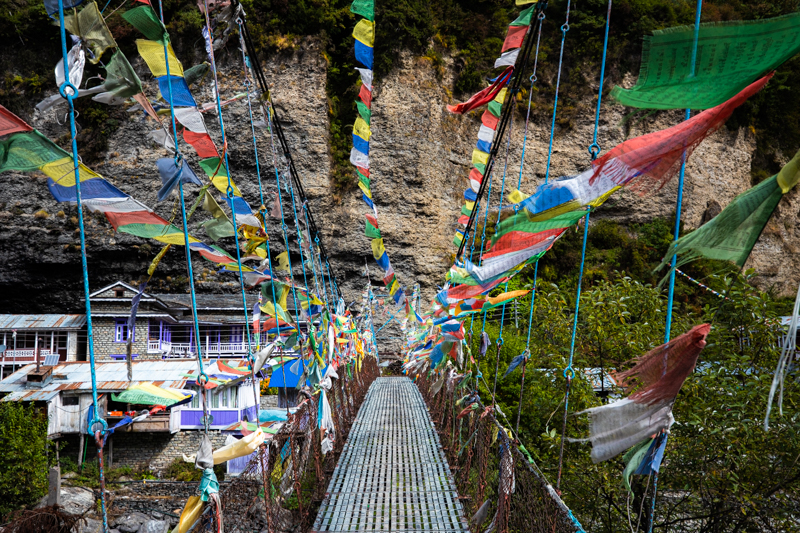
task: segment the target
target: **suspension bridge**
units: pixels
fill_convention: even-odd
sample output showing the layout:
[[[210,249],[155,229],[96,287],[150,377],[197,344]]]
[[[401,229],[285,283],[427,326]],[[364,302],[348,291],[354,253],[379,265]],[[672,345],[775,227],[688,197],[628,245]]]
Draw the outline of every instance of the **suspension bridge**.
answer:
[[[7,136],[0,171],[40,172],[48,176],[49,189],[57,201],[77,205],[94,407],[89,432],[97,439],[103,531],[108,531],[106,493],[103,487],[103,445],[114,430],[142,419],[127,417],[110,429],[98,405],[86,245],[84,209],[104,214],[114,230],[161,243],[141,286],[139,298],[162,258],[172,246],[184,246],[195,339],[200,337],[192,253],[238,277],[248,356],[230,375],[207,375],[208,361],[198,343],[192,385],[199,389],[204,438],[194,460],[204,476],[176,526],[179,533],[202,530],[353,533],[363,531],[462,533],[527,531],[556,533],[585,530],[560,496],[590,214],[622,187],[656,191],[677,174],[679,180],[674,238],[663,264],[670,267],[664,343],[633,361],[633,367],[614,376],[626,398],[590,409],[592,458],[597,463],[634,449],[636,474],[653,476],[648,527],[652,531],[659,471],[672,422],[672,406],[685,379],[693,369],[712,324],[700,325],[671,338],[672,308],[676,267],[702,255],[743,265],[778,202],[800,180],[800,153],[776,175],[737,198],[728,209],[688,238],[679,236],[685,163],[694,148],[770,81],[774,69],[800,50],[797,15],[738,25],[700,25],[702,1],[697,1],[694,26],[653,34],[642,73],[680,72],[673,79],[652,81],[643,74],[634,89],[614,88],[613,96],[631,107],[685,110],[685,121],[664,130],[630,139],[602,154],[599,135],[612,2],[608,1],[592,141],[588,144],[587,169],[577,176],[550,178],[565,49],[573,4],[566,0],[560,43],[544,180],[531,196],[520,192],[547,4],[517,0],[522,7],[510,24],[488,85],[465,102],[446,107],[459,116],[484,108],[453,244],[457,249],[444,286],[423,310],[418,285],[404,286],[392,268],[372,190],[369,142],[372,135],[373,60],[377,26],[374,0],[354,0],[351,11],[360,18],[353,29],[355,59],[361,64],[351,158],[367,213],[365,232],[402,329],[404,377],[381,376],[374,309],[377,303],[368,266],[360,306],[346,303],[273,102],[268,81],[239,3],[203,2],[200,8],[214,103],[201,107],[192,96],[191,84],[201,77],[195,67],[185,69],[170,43],[161,2],[140,5],[121,14],[145,38],[135,41],[143,63],[157,82],[160,98],[147,97],[144,85],[105,25],[104,10],[85,0],[44,0],[48,14],[59,20],[62,58],[55,69],[59,92],[36,106],[43,114],[56,105],[67,106],[71,153],[62,149],[23,120],[0,106],[0,135]],[[566,366],[557,370],[565,382],[558,462],[551,482],[531,457],[519,435],[539,262],[555,241],[582,221],[582,249]],[[75,100],[92,93],[96,100],[111,105],[135,103],[153,129],[148,135],[167,155],[154,162],[161,178],[160,201],[176,195],[173,220],[167,221],[79,161]],[[276,430],[242,425],[242,438],[212,451],[208,431],[207,392],[235,380],[251,380],[257,398],[257,374],[282,372],[285,397],[287,367],[298,376],[299,405]],[[509,364],[507,374],[521,366],[519,394],[514,423],[498,407],[497,388],[506,304],[531,294],[526,346]],[[224,117],[228,106],[246,102],[259,194],[248,199],[237,186],[230,165]],[[214,51],[238,34],[244,92],[223,100]],[[510,189],[516,170],[509,167],[516,106],[526,80],[530,82],[516,189]],[[109,54],[103,86],[81,90],[85,60]],[[212,467],[233,458],[249,457],[245,471],[221,489]],[[740,57],[741,69],[727,72],[725,91],[712,68],[738,69],[727,53],[743,43],[764,45],[755,57]],[[481,370],[492,367],[492,342],[486,330],[487,313],[501,306],[493,376]],[[208,245],[189,230],[189,221],[198,212],[207,237],[215,242],[233,237],[228,253],[221,244]],[[533,266],[532,290],[509,291],[509,281],[527,267]],[[699,58],[698,41],[711,37],[725,43]],[[203,113],[213,110],[217,120],[216,133],[206,128]],[[773,396],[789,361],[785,353],[776,372]],[[664,65],[667,57],[688,57],[685,65]],[[247,305],[246,291],[259,291],[258,304]],[[198,166],[207,174],[203,180],[191,169]],[[135,324],[137,299],[128,323]]]

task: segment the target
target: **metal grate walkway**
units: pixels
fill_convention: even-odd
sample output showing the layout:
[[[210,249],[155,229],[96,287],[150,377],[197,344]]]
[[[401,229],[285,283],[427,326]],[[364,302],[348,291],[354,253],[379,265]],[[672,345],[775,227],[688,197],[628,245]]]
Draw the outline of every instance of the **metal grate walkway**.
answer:
[[[370,388],[351,430],[312,530],[319,532],[411,532],[468,533],[468,528],[445,456],[421,395],[415,385],[406,377],[384,377],[376,380]]]

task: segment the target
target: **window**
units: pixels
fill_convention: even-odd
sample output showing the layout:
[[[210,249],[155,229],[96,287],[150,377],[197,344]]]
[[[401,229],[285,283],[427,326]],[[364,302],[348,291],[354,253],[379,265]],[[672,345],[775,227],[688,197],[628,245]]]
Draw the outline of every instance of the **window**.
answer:
[[[115,319],[114,338],[114,342],[122,343],[123,342],[128,342],[128,340],[134,341],[134,337],[129,330],[128,325],[128,319]]]
[[[78,406],[79,404],[79,397],[77,396],[66,396],[62,398],[62,405],[65,406]]]
[[[238,387],[234,386],[229,389],[230,398],[229,402],[229,406],[232,408],[238,408]]]
[[[197,409],[201,407],[200,405],[201,399],[201,392],[199,388],[197,388],[192,390],[196,393],[195,394],[192,399],[191,404],[191,408]]]
[[[210,404],[211,402],[210,408],[219,408],[220,398],[220,394],[211,392],[209,395],[210,397]]]

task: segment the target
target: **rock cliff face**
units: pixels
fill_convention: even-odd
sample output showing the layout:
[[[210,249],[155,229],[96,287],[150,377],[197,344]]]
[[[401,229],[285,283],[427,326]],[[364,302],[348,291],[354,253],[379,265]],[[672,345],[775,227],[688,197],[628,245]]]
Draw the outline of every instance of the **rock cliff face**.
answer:
[[[386,246],[401,284],[421,283],[423,299],[428,302],[443,279],[453,247],[452,240],[467,181],[470,157],[480,123],[478,114],[463,117],[448,114],[443,105],[453,100],[447,88],[452,86],[450,65],[446,62],[443,76],[425,59],[405,54],[389,77],[377,81],[372,117],[371,162],[372,189]],[[264,59],[273,94],[312,210],[321,229],[339,283],[350,300],[357,300],[366,281],[363,275],[365,260],[373,275],[380,272],[371,257],[370,242],[364,235],[363,214],[368,212],[357,189],[337,194],[329,178],[331,166],[327,140],[326,64],[318,44],[309,39],[291,53]],[[0,289],[3,313],[79,311],[82,307],[76,209],[54,203],[42,175],[5,174],[0,192]],[[722,129],[696,149],[687,167],[682,218],[687,228],[697,227],[750,185],[750,160],[756,144],[752,132]],[[139,113],[117,109],[112,112],[120,121],[102,161],[90,165],[105,177],[170,220],[175,212],[174,198],[157,204],[156,193],[160,185],[154,162],[167,154],[146,137],[153,128]],[[115,233],[102,216],[87,216],[88,260],[92,291],[117,279],[135,281],[142,277],[159,246],[128,235]],[[794,191],[783,202],[755,249],[750,263],[760,274],[759,282],[787,294],[797,285],[800,275],[792,266],[800,239],[797,222],[800,201]],[[261,204],[246,102],[242,99],[223,110],[233,178],[254,209]],[[645,198],[623,190],[597,211],[597,218],[611,218],[627,224],[670,215],[675,207],[677,179]],[[589,166],[588,146],[592,140],[593,112],[588,109],[567,129],[556,127],[550,177],[575,174]],[[628,137],[664,128],[681,121],[683,112],[664,112],[622,127],[625,109],[604,100],[598,142],[605,151]],[[520,188],[530,193],[545,177],[550,125],[548,120],[530,122]],[[161,290],[186,290],[183,248],[177,247],[168,253],[152,283]],[[193,261],[197,290],[233,292],[239,286],[233,274],[214,274],[212,265],[198,258]],[[512,124],[505,189],[518,185],[525,117],[518,112]],[[231,44],[220,72],[223,100],[244,90],[240,56]],[[268,203],[275,185],[270,138],[265,130],[257,131],[263,185]],[[32,119],[33,125],[54,139],[66,134],[62,110]],[[131,61],[146,83],[147,94],[154,98],[158,89],[139,58]],[[505,155],[495,169],[491,204],[498,205]],[[270,231],[273,249],[284,250],[280,226],[273,219]],[[210,82],[194,90],[199,102],[212,102]],[[207,112],[206,123],[216,141],[220,139],[216,115]],[[187,185],[187,203],[194,200],[197,188]],[[181,56],[185,65],[203,59]],[[232,238],[221,245],[233,253]],[[204,232],[191,223],[193,231],[203,239]],[[193,152],[189,162],[199,171]],[[585,82],[597,86],[594,76]]]

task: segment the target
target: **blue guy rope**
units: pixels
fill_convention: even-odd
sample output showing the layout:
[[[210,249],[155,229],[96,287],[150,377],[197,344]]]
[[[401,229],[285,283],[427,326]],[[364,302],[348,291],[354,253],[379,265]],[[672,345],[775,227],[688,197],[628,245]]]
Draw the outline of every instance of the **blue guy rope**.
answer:
[[[202,392],[201,397],[204,412],[203,419],[204,432],[208,432],[210,421],[206,406],[205,386],[209,379],[204,370],[200,337],[200,333],[192,266],[190,246],[182,180],[178,179],[178,184],[183,226],[185,252],[192,305],[193,324],[195,333],[199,371],[197,382]],[[168,95],[173,133],[176,167],[181,158],[173,102],[172,84],[168,82]],[[165,63],[167,79],[170,79],[168,46],[164,44]],[[159,14],[162,25],[164,21],[162,1],[159,0]]]
[[[608,4],[604,40],[598,95],[593,136],[593,141],[588,150],[593,162],[596,159],[601,150],[597,140],[598,130],[600,115],[602,95],[607,54],[612,0],[609,0]]]
[[[669,282],[667,311],[665,333],[665,343],[670,341],[674,292],[675,272],[677,257],[673,256],[671,264]],[[679,237],[683,190],[685,173],[686,159],[686,154],[684,150],[681,162],[676,209],[676,217],[674,229],[674,241],[677,241]],[[700,21],[702,9],[702,0],[697,0],[695,17],[694,38],[691,59],[691,63],[690,78],[695,76]],[[691,116],[691,110],[686,108],[684,120],[688,120]]]
[[[521,186],[525,157],[525,152],[527,141],[533,89],[538,79],[536,74],[538,65],[538,60],[543,23],[545,18],[544,12],[540,11],[537,17],[539,21],[539,25],[533,71],[530,79],[531,83],[525,125],[519,174],[517,188],[519,190]],[[534,266],[534,273],[529,315],[527,337],[525,351],[527,355],[523,361],[521,380],[520,393],[518,404],[518,410],[515,427],[515,433],[519,434],[519,427],[521,416],[522,401],[524,389],[525,376],[527,360],[530,355],[530,343],[532,328],[532,318],[536,295],[538,272],[538,258]]]
[[[669,342],[671,334],[675,276],[677,256],[673,256],[671,263],[668,293],[667,312],[665,328],[665,343]],[[676,206],[676,217],[674,229],[674,241],[678,240],[679,234],[686,160],[685,150],[682,155]],[[690,77],[694,77],[696,68],[698,40],[702,10],[702,0],[697,0],[695,18]],[[652,498],[648,533],[652,533],[654,527],[658,477],[658,472],[654,472],[654,489]],[[691,110],[686,108],[684,120],[688,120],[691,116]]]
[[[234,193],[230,171],[226,134],[223,116],[218,79],[213,45],[209,49],[209,57],[211,61],[211,69],[213,74],[217,113],[223,147],[224,164],[227,180],[226,194],[230,203],[233,220],[236,254],[243,308],[245,329],[247,332],[248,358],[252,363],[253,357],[252,342],[248,314],[248,307],[246,299],[240,247],[233,199]],[[209,40],[213,43],[213,35],[209,15],[208,0],[204,0],[205,22]]]
[[[563,60],[563,55],[565,44],[566,35],[570,28],[569,25],[569,19],[571,4],[571,0],[568,0],[567,6],[565,23],[561,26],[562,36],[559,58],[559,62],[553,112],[553,117],[551,123],[551,128],[547,162],[545,180],[545,184],[548,182],[551,162],[555,124],[558,102],[558,95],[562,70]]]
[[[59,88],[60,95],[67,100],[69,107],[70,131],[76,193],[76,205],[78,216],[80,234],[81,264],[87,323],[87,345],[89,353],[92,389],[93,411],[93,417],[88,429],[88,433],[95,436],[98,445],[99,471],[99,479],[101,491],[100,498],[104,533],[108,533],[108,526],[102,454],[103,437],[108,427],[106,421],[99,416],[100,411],[98,403],[97,382],[93,341],[93,334],[86,248],[84,220],[82,206],[80,174],[80,167],[77,148],[77,132],[75,118],[74,98],[78,96],[78,89],[71,83],[66,36],[63,0],[58,0],[61,46],[65,80]],[[101,429],[95,430],[98,425]]]
[[[565,406],[559,456],[558,474],[556,488],[560,488],[562,473],[564,446],[566,435],[566,428],[571,382],[574,377],[573,362],[579,315],[583,273],[584,269],[591,207],[589,207],[585,215],[581,258],[577,288],[570,347],[570,352],[568,364],[564,371],[564,376],[566,380]],[[609,0],[608,5],[599,85],[598,90],[598,99],[596,109],[592,144],[587,148],[593,162],[601,150],[597,141],[606,61],[612,1]]]

